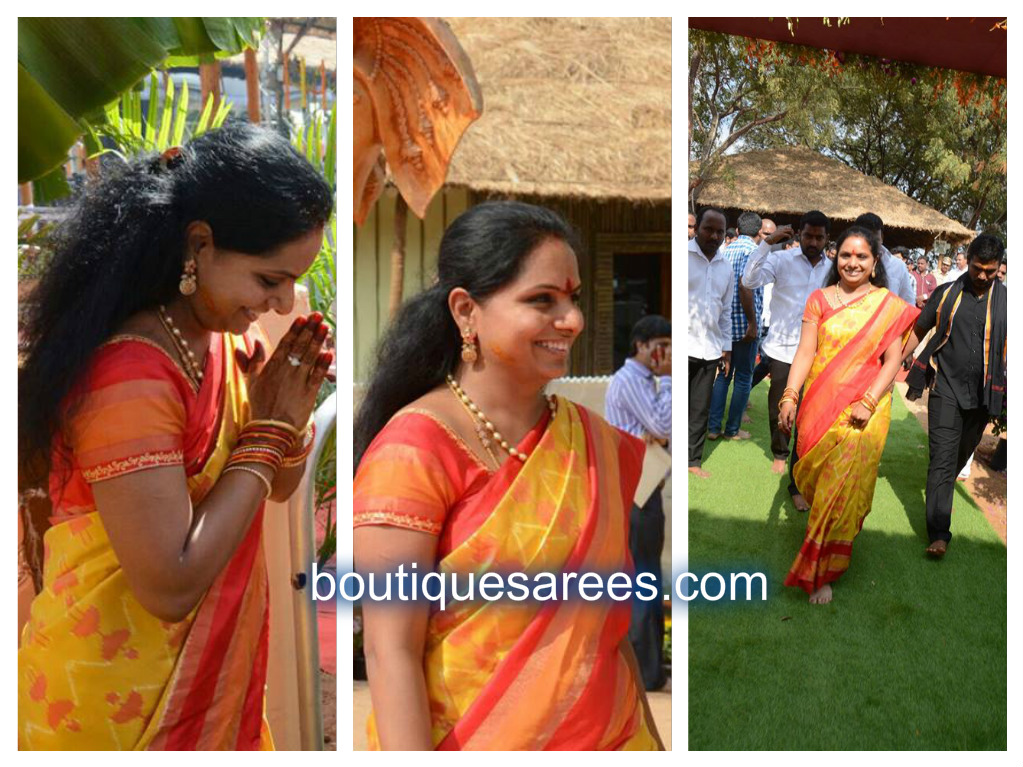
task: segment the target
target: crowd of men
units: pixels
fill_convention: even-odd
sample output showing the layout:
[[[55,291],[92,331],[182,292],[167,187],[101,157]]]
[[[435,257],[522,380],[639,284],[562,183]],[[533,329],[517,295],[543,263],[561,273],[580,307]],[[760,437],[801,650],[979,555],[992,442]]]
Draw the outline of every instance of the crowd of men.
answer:
[[[802,330],[803,311],[810,294],[824,285],[835,254],[830,219],[820,211],[806,211],[796,227],[780,225],[751,211],[737,215],[733,234],[724,211],[710,206],[689,214],[688,280],[689,338],[688,472],[702,479],[711,477],[702,465],[706,440],[746,440],[753,435],[742,427],[751,390],[769,375],[768,414],[773,472],[784,474],[789,463],[789,491],[797,510],[809,509],[791,475],[796,437],[785,434],[778,425],[779,406]],[[989,419],[1000,414],[1004,397],[1006,264],[1004,246],[996,236],[979,235],[967,249],[937,257],[937,272],[931,270],[931,258],[902,246],[886,248],[881,217],[869,212],[858,217],[854,223],[877,234],[888,290],[921,309],[904,366],[909,373],[910,399],[928,389],[929,437],[930,448],[926,503],[929,538],[928,554],[943,557],[948,543],[952,495],[956,475],[967,469]],[[726,413],[729,387],[733,394]]]

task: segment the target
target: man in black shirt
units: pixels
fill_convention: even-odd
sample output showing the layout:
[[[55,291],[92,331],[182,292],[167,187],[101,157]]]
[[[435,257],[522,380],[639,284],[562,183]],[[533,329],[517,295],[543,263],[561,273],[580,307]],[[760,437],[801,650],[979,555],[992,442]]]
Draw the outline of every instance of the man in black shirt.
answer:
[[[937,331],[915,364],[907,380],[910,400],[918,397],[924,388],[929,387],[928,408],[929,464],[926,491],[926,516],[929,545],[926,552],[933,557],[943,557],[951,538],[950,527],[955,478],[979,443],[989,418],[1000,414],[1005,391],[1006,294],[1004,285],[995,278],[1004,253],[1004,244],[992,235],[979,235],[969,247],[967,271],[956,280],[938,287],[925,305],[916,323],[908,348],[913,349],[932,327]]]

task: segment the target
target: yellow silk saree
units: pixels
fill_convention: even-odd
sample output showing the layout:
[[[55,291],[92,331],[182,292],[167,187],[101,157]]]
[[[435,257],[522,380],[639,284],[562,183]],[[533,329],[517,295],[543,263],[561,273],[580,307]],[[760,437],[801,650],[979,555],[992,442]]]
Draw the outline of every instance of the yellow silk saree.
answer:
[[[362,460],[355,481],[354,525],[387,524],[439,534],[438,570],[445,573],[496,573],[630,572],[628,545],[629,510],[641,468],[643,444],[561,397],[555,417],[545,416],[517,448],[530,455],[527,460],[508,460],[491,475],[449,429],[421,410],[400,412],[377,437]],[[646,725],[637,682],[620,646],[628,631],[629,602],[567,600],[559,602],[488,602],[477,599],[433,611],[428,624],[424,664],[435,748],[442,750],[573,750],[652,749],[657,747]],[[372,719],[369,728],[372,747],[379,748]]]
[[[155,466],[183,465],[193,506],[199,504],[214,485],[249,414],[245,383],[235,362],[235,349],[245,348],[245,339],[226,335],[212,345],[204,383],[197,392],[163,350],[144,338],[119,336],[100,348],[78,393],[80,404],[70,416],[69,442],[61,448],[71,464],[50,474],[54,516],[44,539],[43,589],[33,602],[19,652],[19,746],[24,749],[125,750],[264,749],[273,747],[262,715],[268,632],[268,592],[262,546],[262,510],[256,517],[239,548],[192,614],[181,623],[167,624],[148,613],[132,595],[93,501],[90,483]]]
[[[793,475],[797,486],[811,506],[805,539],[784,584],[799,587],[810,593],[837,579],[848,569],[853,542],[871,508],[878,467],[890,424],[891,392],[886,392],[863,430],[849,425],[849,413],[879,373],[884,352],[893,340],[909,332],[919,312],[882,287],[847,306],[832,308],[820,289],[809,297],[803,321],[817,325],[817,350],[805,384],[796,422],[798,435]]]

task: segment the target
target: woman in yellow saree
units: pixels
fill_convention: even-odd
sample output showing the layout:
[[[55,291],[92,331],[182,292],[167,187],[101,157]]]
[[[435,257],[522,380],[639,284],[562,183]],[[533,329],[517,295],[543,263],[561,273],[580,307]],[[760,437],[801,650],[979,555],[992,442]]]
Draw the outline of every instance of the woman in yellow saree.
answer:
[[[568,353],[584,322],[576,303],[580,286],[574,233],[550,210],[519,203],[484,203],[462,214],[445,233],[440,249],[437,284],[407,303],[382,344],[376,369],[355,422],[355,566],[362,573],[394,572],[399,564],[425,572],[489,574],[591,572],[629,572],[628,514],[641,468],[643,444],[562,397],[544,398],[543,385],[567,372]],[[374,712],[369,725],[371,747],[387,749],[548,750],[655,749],[660,747],[627,635],[630,611],[628,601],[482,601],[448,602],[446,609],[365,601],[363,607],[368,672]]]
[[[287,499],[302,476],[309,443],[305,427],[331,358],[319,350],[327,334],[320,315],[299,318],[268,361],[250,326],[261,312],[291,312],[295,281],[315,258],[332,205],[331,190],[286,140],[250,125],[209,132],[180,150],[113,169],[87,191],[66,223],[51,264],[35,295],[19,382],[19,458],[25,474],[46,463],[51,510],[42,539],[42,587],[32,604],[19,652],[19,747],[26,749],[123,750],[272,749],[263,714],[269,605],[261,532],[264,499]]]
[[[789,431],[794,420],[798,429],[794,481],[810,505],[806,536],[784,584],[801,587],[809,594],[811,603],[828,603],[832,597],[831,583],[848,570],[853,542],[871,508],[878,467],[890,424],[891,387],[902,361],[902,348],[919,312],[886,289],[884,271],[878,255],[881,246],[875,234],[856,226],[847,229],[837,240],[838,255],[825,287],[812,293],[807,302],[799,347],[791,368],[779,415],[780,426]]]

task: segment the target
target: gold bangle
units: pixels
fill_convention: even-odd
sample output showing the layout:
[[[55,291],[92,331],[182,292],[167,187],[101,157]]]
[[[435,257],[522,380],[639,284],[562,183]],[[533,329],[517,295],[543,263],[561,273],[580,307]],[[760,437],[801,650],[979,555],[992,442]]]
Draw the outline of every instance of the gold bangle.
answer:
[[[311,452],[315,437],[315,428],[314,424],[311,420],[303,434],[303,439],[295,442],[290,450],[286,452],[285,459],[305,458]]]
[[[272,494],[272,485],[270,480],[261,472],[253,467],[235,464],[226,468],[222,471],[222,475],[226,474],[231,471],[243,471],[257,476],[264,485],[266,489],[266,493],[263,500],[265,500]]]
[[[874,405],[864,399],[860,399],[860,404],[872,414],[876,413],[876,405]]]

